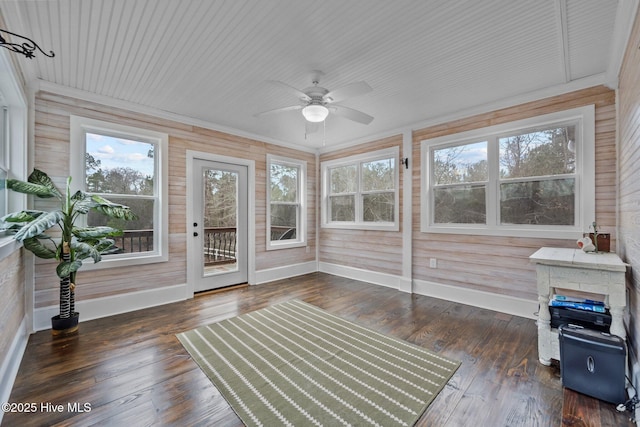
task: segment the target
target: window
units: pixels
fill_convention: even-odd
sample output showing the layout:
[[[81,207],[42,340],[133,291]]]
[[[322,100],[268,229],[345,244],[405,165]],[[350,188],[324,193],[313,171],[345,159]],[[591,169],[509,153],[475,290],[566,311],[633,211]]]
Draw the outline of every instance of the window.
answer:
[[[306,198],[306,162],[292,159],[267,155],[267,169],[269,178],[267,182],[267,250],[302,246],[306,246],[306,211],[304,202]]]
[[[572,123],[567,125],[550,127],[541,130],[506,136],[498,139],[499,152],[500,224],[574,225],[576,221],[575,215],[576,183],[575,154],[574,146],[576,125]]]
[[[322,227],[366,229],[399,230],[398,212],[399,198],[398,190],[399,177],[397,165],[399,153],[398,147],[393,148],[322,163],[323,187]]]
[[[488,179],[487,156],[487,141],[481,141],[439,148],[434,148],[432,152],[432,171],[433,187],[434,223],[438,224],[445,223],[486,223],[486,190]]]
[[[163,261],[168,259],[167,191],[166,178],[166,155],[168,136],[164,134],[80,117],[72,116],[71,120],[72,184],[84,191],[102,196],[113,202],[128,205],[137,216],[137,220],[127,221],[114,219],[90,211],[87,217],[87,225],[94,226],[106,225],[122,229],[123,236],[115,238],[117,250],[114,254],[104,255],[101,263],[96,264],[96,268]]]
[[[8,52],[3,49],[0,53],[0,216],[11,212],[15,212],[25,209],[27,198],[24,194],[6,190],[6,180],[11,178],[25,180],[27,179],[27,128],[28,109],[26,99],[21,89],[22,85],[15,72]],[[0,230],[0,260],[10,255],[20,246],[11,236],[5,235]]]
[[[444,137],[422,142],[423,175],[422,208],[422,231],[435,232],[524,236],[540,236],[540,232],[549,233],[544,237],[575,238],[595,219],[594,182],[594,108],[591,106]]]

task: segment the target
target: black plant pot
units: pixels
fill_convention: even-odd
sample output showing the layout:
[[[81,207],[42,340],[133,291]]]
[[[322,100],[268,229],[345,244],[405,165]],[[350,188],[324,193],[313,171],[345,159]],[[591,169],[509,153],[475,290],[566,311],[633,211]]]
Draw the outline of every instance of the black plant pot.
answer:
[[[51,318],[52,324],[52,335],[67,335],[75,333],[78,331],[79,313],[75,312],[68,318],[62,318],[58,315]]]

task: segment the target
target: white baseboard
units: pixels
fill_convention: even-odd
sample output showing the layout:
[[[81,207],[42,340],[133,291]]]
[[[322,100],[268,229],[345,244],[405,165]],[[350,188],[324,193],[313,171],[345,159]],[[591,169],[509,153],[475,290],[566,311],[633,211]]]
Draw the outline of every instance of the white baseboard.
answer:
[[[407,287],[410,289],[411,280],[403,277],[386,273],[376,272],[352,267],[329,263],[320,262],[318,266],[318,271],[343,277],[366,282],[392,288],[408,292]]]
[[[80,314],[80,322],[133,311],[184,300],[187,299],[187,284],[180,284],[160,288],[98,298],[77,302],[76,309]],[[33,329],[36,331],[51,329],[51,317],[55,316],[58,312],[59,306],[48,306],[34,309],[34,322]]]
[[[519,298],[448,285],[414,279],[414,280],[398,276],[334,264],[320,262],[318,271],[396,289],[403,292],[414,293],[465,304],[532,319],[538,319],[535,314],[538,310],[538,302]]]
[[[8,352],[4,355],[4,359],[0,361],[0,403],[4,403],[9,402],[10,395],[17,375],[22,358],[28,342],[29,334],[27,330],[27,317],[24,317],[17,330]],[[0,423],[1,425],[4,412],[0,411]]]
[[[414,293],[469,305],[509,314],[532,319],[537,319],[538,301],[530,300],[476,290],[415,279],[413,289]]]
[[[399,282],[399,285],[398,290],[402,292],[409,293],[413,293],[413,282],[411,278],[405,277],[400,277],[398,278]]]
[[[316,261],[311,261],[302,263],[267,269],[256,271],[255,276],[255,284],[260,284],[278,280],[316,272],[318,271],[318,265]]]

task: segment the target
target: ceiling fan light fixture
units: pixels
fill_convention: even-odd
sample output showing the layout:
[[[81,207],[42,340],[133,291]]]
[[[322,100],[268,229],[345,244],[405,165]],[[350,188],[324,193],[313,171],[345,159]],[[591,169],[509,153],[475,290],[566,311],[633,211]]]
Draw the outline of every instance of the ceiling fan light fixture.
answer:
[[[329,110],[325,106],[316,104],[311,104],[313,105],[308,105],[302,109],[302,113],[306,120],[310,122],[316,123],[324,121],[329,114]]]

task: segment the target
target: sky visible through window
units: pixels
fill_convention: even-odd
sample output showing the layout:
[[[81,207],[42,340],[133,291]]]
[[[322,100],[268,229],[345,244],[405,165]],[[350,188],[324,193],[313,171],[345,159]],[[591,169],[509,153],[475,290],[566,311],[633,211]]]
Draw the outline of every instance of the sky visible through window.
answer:
[[[100,167],[105,170],[117,168],[130,168],[139,171],[145,175],[153,177],[154,173],[154,159],[149,156],[149,151],[155,147],[151,143],[130,140],[103,135],[88,133],[86,135],[86,150],[94,159],[100,161]]]
[[[488,142],[484,141],[479,142],[456,146],[451,148],[459,150],[457,159],[459,163],[467,165],[468,164],[474,164],[487,159],[487,143]]]

